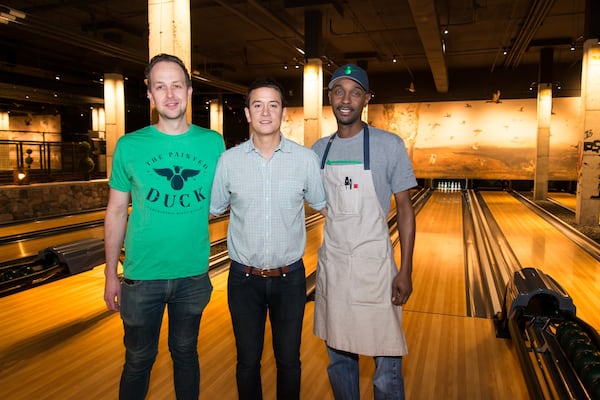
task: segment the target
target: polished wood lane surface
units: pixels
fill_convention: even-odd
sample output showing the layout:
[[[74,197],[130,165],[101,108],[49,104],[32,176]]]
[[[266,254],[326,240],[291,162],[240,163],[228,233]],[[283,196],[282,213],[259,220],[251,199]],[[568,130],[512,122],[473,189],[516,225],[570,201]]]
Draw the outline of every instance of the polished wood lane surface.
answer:
[[[466,293],[462,224],[462,205],[461,194],[435,191],[432,197],[417,216],[417,230],[414,261],[413,294],[404,308],[404,325],[410,354],[404,359],[404,374],[408,399],[423,400],[456,399],[527,399],[527,391],[511,341],[496,338],[492,320],[467,317]]]
[[[415,245],[413,285],[413,293],[404,310],[450,315],[466,316],[466,296],[462,224],[462,205],[460,193],[454,193],[435,191],[429,201],[417,216],[417,231]]]
[[[598,299],[600,295],[600,264],[586,252],[565,237],[556,229],[508,193],[500,192],[483,192],[482,194],[522,266],[539,268],[547,274],[551,276],[568,292],[577,308],[577,316],[589,323],[596,329],[600,329],[600,303]]]
[[[549,198],[557,202],[574,211],[575,211],[576,207],[576,195],[570,193],[558,192],[552,192],[548,194]]]
[[[404,323],[410,352],[403,363],[408,399],[420,400],[457,399],[526,399],[527,394],[515,354],[509,340],[495,339],[492,320],[466,317],[461,222],[460,195],[436,193],[417,218],[417,238],[414,272],[414,293],[404,310]],[[107,312],[102,299],[103,281],[102,267],[93,270],[0,299],[0,319],[3,325],[0,340],[0,396],[4,399],[115,399],[123,361],[122,328],[118,314]],[[226,301],[226,273],[213,278],[214,292],[202,320],[199,342],[201,369],[201,399],[236,399],[235,372],[235,346]],[[303,365],[302,400],[332,400],[326,371],[327,357],[323,343],[313,335],[313,303],[307,303],[301,353]],[[165,322],[159,345],[160,349],[152,375],[149,399],[173,399],[171,363],[167,347]],[[262,371],[265,399],[275,399],[275,369],[268,326]],[[373,370],[373,360],[368,357],[361,357],[361,400],[373,399],[370,380]],[[321,241],[321,227],[309,231],[305,262],[308,273],[316,266],[316,251]]]
[[[46,218],[32,221],[10,224],[5,224],[0,226],[0,237],[3,237],[33,232],[50,229],[63,227],[68,225],[84,223],[103,219],[105,214],[104,210],[88,212],[53,218]]]

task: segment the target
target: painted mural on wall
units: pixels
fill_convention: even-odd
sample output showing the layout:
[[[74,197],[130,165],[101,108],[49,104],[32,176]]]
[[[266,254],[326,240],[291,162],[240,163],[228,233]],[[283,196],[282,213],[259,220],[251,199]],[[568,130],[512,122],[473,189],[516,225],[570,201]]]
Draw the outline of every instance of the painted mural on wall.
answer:
[[[395,133],[404,138],[417,178],[441,178],[445,177],[477,179],[533,179],[536,156],[537,126],[537,99],[518,99],[514,100],[458,102],[381,104],[370,105],[368,109],[368,122],[372,125]],[[580,109],[580,98],[554,98],[553,103],[550,144],[550,163],[549,180],[576,180],[578,156]],[[288,113],[282,132],[303,144],[302,108],[291,108]],[[327,136],[336,130],[335,120],[329,107],[324,107],[323,114],[322,135]]]

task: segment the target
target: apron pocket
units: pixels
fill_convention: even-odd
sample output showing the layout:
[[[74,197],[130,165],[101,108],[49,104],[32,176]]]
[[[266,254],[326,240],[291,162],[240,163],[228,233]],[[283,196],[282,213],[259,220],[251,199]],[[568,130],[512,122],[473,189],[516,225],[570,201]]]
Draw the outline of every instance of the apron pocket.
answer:
[[[350,261],[351,275],[350,300],[352,304],[372,304],[391,305],[390,258],[353,256]]]
[[[335,196],[335,201],[334,208],[337,212],[341,214],[352,215],[358,215],[359,213],[361,198],[361,192],[357,189],[349,189],[347,186],[341,185],[336,187]]]

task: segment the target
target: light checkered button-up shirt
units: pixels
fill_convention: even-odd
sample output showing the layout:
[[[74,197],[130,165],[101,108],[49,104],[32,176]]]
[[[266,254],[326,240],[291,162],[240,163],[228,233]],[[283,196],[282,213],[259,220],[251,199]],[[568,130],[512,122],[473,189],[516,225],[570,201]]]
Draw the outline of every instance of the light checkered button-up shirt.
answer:
[[[227,238],[229,255],[231,259],[245,265],[261,268],[275,268],[290,264],[300,259],[303,255],[306,243],[304,200],[317,211],[325,207],[326,199],[321,177],[318,157],[313,151],[286,138],[282,135],[280,144],[269,161],[263,158],[253,144],[252,138],[222,154],[217,166],[211,197],[210,214],[220,215],[230,206],[230,215]]]

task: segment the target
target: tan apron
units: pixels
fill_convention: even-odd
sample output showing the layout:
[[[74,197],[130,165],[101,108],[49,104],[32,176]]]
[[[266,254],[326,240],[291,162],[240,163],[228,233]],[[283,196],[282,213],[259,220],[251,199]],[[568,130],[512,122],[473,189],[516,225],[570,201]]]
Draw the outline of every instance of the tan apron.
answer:
[[[408,352],[402,325],[402,308],[391,303],[392,281],[397,271],[388,229],[387,220],[377,198],[369,165],[369,129],[364,123],[364,164],[326,165],[327,155],[335,135],[330,140],[323,156],[321,168],[327,199],[327,215],[324,231],[324,239],[318,255],[315,301],[314,334],[326,341],[329,346],[339,350],[371,356],[402,356]]]

